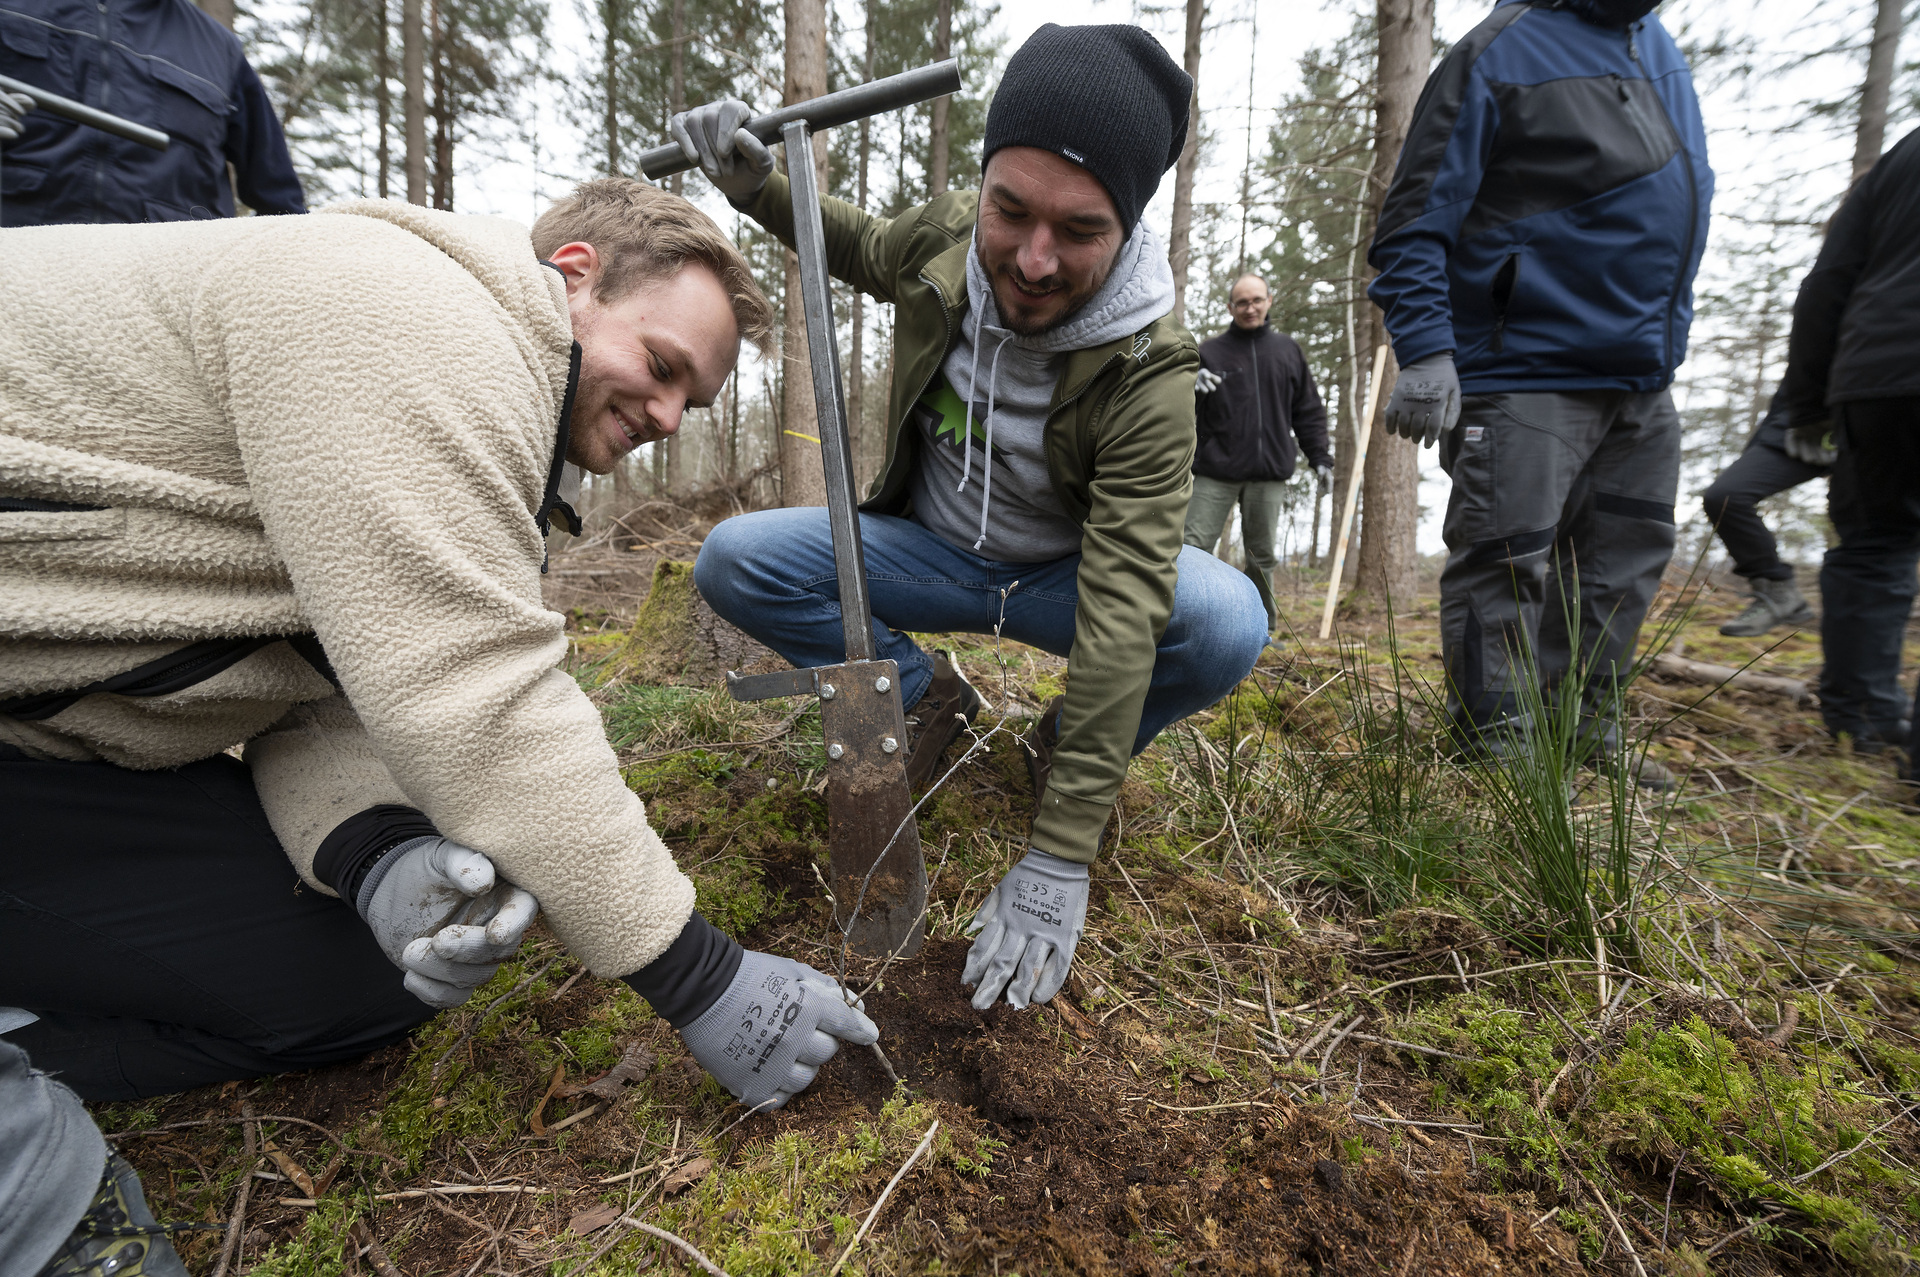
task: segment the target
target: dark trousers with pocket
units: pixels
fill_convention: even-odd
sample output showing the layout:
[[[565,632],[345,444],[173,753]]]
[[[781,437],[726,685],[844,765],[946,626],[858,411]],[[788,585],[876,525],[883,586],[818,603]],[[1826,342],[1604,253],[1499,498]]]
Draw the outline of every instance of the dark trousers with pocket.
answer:
[[[1441,441],[1441,462],[1453,483],[1442,532],[1449,552],[1441,578],[1442,642],[1454,732],[1463,743],[1478,742],[1489,729],[1526,731],[1525,698],[1516,680],[1529,670],[1549,689],[1574,666],[1576,629],[1592,692],[1601,693],[1626,674],[1639,628],[1675,546],[1674,510],[1680,459],[1680,422],[1668,392],[1575,391],[1466,395],[1459,423]]]
[[[1703,507],[1733,561],[1733,573],[1749,580],[1793,580],[1794,568],[1779,558],[1777,542],[1757,510],[1758,502],[1827,474],[1827,469],[1805,463],[1765,443],[1755,440],[1716,478],[1702,496]]]
[[[1834,408],[1834,429],[1838,454],[1829,487],[1829,512],[1839,543],[1827,551],[1820,574],[1824,667],[1819,690],[1823,717],[1829,730],[1865,741],[1908,744],[1910,757],[1920,757],[1920,737],[1908,742],[1906,722],[1911,716],[1911,703],[1898,684],[1902,648],[1916,592],[1916,564],[1920,562],[1920,398],[1887,398],[1842,403]]]
[[[245,764],[225,754],[172,770],[135,771],[103,763],[36,762],[0,746],[0,807],[8,826],[0,849],[0,1005],[24,1008],[40,1018],[4,1036],[90,1101],[126,1099],[349,1060],[403,1037],[434,1012],[402,988],[402,973],[389,962],[351,906],[302,884],[266,820]]]

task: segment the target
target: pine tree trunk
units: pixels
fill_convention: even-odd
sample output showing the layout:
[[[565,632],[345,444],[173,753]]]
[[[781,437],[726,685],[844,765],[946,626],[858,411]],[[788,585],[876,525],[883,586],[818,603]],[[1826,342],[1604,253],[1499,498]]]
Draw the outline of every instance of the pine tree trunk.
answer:
[[[1866,76],[1863,84],[1851,179],[1856,182],[1869,171],[1881,155],[1888,121],[1890,94],[1904,18],[1904,0],[1877,0]]]
[[[375,95],[377,135],[376,161],[377,165],[377,197],[384,200],[390,197],[389,183],[391,164],[390,136],[391,128],[391,100],[390,83],[392,76],[390,39],[391,26],[387,0],[373,0],[379,14],[376,62],[376,91]]]
[[[429,48],[432,60],[434,143],[432,178],[433,208],[445,211],[453,210],[453,135],[454,111],[450,64],[451,48],[456,33],[452,21],[442,19],[442,0],[432,0],[429,9]]]
[[[235,0],[197,0],[198,7],[230,32],[234,29],[236,13]]]
[[[1408,606],[1417,594],[1418,444],[1385,434],[1379,423],[1398,368],[1390,354],[1377,398],[1361,496],[1366,515],[1358,562],[1358,588],[1385,607]],[[1414,107],[1426,77],[1433,51],[1433,0],[1378,0],[1379,54],[1369,224],[1377,224],[1378,213],[1410,126]],[[1382,312],[1370,304],[1366,309],[1368,338],[1361,349],[1370,369],[1373,349],[1387,340]]]
[[[427,202],[424,68],[425,48],[421,0],[402,0],[403,117],[407,195],[408,202],[422,206]]]
[[[1193,92],[1189,105],[1188,128],[1184,145],[1177,162],[1169,250],[1169,260],[1174,280],[1173,321],[1185,324],[1185,302],[1191,258],[1192,203],[1200,128],[1198,85],[1206,7],[1205,0],[1186,0],[1186,18],[1184,68],[1193,81]]]
[[[927,182],[929,200],[948,191],[950,163],[949,118],[950,98],[943,96],[932,102]],[[951,0],[938,0],[934,37],[934,61],[944,60],[951,56],[952,14]]]
[[[826,503],[823,469],[808,352],[798,258],[790,251],[785,252],[782,416],[779,443],[783,506],[820,506]],[[826,93],[827,19],[825,0],[785,0],[785,70],[784,103],[791,104]],[[813,138],[813,159],[818,187],[824,194],[827,184],[826,135]],[[790,169],[798,157],[785,156]]]
[[[603,0],[601,8],[604,29],[602,79],[604,116],[602,124],[605,140],[605,172],[610,176],[619,174],[620,154],[617,40],[621,22],[621,0]]]
[[[672,0],[669,114],[676,114],[686,109],[686,78],[685,55],[686,27],[686,0]],[[678,493],[684,484],[685,447],[681,436],[686,424],[684,413],[680,429],[664,441],[665,459],[665,485],[669,493]],[[676,196],[683,193],[682,174],[674,174],[670,180],[670,189]]]

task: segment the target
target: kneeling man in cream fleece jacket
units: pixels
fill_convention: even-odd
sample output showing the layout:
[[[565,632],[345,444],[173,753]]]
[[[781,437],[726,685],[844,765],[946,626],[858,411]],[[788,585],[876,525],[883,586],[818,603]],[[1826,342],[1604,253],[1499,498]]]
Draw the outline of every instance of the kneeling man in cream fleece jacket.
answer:
[[[312,217],[0,231],[0,805],[8,825],[0,868],[0,1031],[91,1099],[145,1095],[349,1058],[403,1035],[435,1008],[460,1002],[512,952],[537,911],[595,975],[626,979],[682,1032],[693,1055],[746,1103],[776,1105],[806,1085],[842,1040],[872,1042],[874,1026],[809,967],[738,947],[693,912],[694,893],[623,781],[595,710],[564,671],[563,619],[541,605],[546,525],[575,518],[560,496],[567,462],[604,474],[634,447],[676,431],[684,408],[713,402],[747,338],[765,345],[771,312],[735,246],[692,204],[645,184],[612,178],[586,184],[527,229],[504,220],[360,201]]]

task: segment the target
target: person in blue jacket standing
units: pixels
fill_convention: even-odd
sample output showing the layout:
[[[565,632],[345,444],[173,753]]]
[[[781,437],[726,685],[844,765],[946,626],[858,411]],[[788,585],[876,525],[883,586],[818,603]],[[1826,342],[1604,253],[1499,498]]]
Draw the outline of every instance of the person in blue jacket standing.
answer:
[[[234,216],[236,207],[229,162],[241,201],[258,213],[305,213],[306,206],[278,116],[235,36],[186,0],[0,0],[0,74],[168,133],[172,143],[162,153],[36,109],[21,116],[16,139],[0,138],[0,226],[168,221]]]
[[[1454,737],[1471,753],[1496,754],[1528,725],[1516,683],[1517,666],[1551,686],[1573,666],[1575,623],[1596,701],[1628,667],[1635,638],[1674,547],[1681,428],[1668,388],[1686,353],[1694,277],[1706,243],[1712,183],[1700,111],[1686,61],[1645,0],[1504,0],[1443,59],[1424,87],[1368,256],[1378,275],[1368,293],[1382,309],[1401,370],[1385,413],[1389,431],[1440,449],[1453,486],[1443,529],[1449,556],[1441,578],[1442,640]]]

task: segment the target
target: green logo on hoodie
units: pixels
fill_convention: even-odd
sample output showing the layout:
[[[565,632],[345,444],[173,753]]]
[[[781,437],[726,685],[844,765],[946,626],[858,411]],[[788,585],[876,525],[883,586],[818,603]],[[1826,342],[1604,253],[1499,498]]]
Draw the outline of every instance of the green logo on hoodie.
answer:
[[[943,376],[938,376],[931,384],[916,405],[917,414],[931,439],[958,448],[971,444],[986,450],[985,410],[981,405],[975,404],[969,428],[966,404]]]

